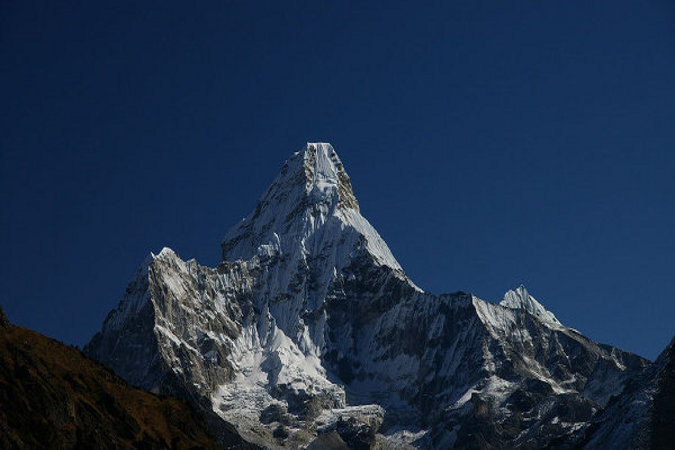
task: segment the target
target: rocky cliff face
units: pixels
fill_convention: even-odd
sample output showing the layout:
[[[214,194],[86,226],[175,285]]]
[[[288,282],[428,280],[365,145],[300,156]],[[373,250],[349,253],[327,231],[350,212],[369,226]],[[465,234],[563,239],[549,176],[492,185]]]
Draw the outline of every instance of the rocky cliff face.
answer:
[[[475,448],[571,446],[578,442],[594,416],[633,379],[651,366],[649,362],[633,354],[595,343],[563,325],[522,287],[508,292],[498,305],[464,292],[437,296],[422,291],[407,276],[379,235],[361,214],[347,173],[330,144],[316,143],[293,155],[250,215],[228,232],[222,244],[223,261],[215,269],[202,266],[193,260],[185,261],[168,248],[146,259],[117,307],[85,350],[130,382],[152,391],[182,395],[210,415],[215,414],[225,423],[231,423],[250,441],[270,447],[324,445],[447,448],[453,446]]]
[[[659,357],[653,365],[629,381],[623,391],[611,399],[606,408],[593,419],[579,444],[592,448],[668,449],[673,447],[675,440],[675,337],[668,347]]]

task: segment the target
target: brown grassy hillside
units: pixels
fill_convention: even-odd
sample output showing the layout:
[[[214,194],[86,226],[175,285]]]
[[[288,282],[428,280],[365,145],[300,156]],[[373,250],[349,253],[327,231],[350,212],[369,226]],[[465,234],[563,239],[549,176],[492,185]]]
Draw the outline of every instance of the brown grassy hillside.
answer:
[[[0,308],[0,448],[173,448],[180,449],[203,448],[221,448],[210,435],[202,418],[184,402],[174,398],[161,398],[130,386],[103,366],[86,357],[78,350],[32,331],[9,324]]]

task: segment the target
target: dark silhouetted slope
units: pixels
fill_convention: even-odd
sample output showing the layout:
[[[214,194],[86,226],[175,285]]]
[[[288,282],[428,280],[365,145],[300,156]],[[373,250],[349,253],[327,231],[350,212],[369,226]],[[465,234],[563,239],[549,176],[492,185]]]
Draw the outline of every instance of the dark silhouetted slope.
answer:
[[[663,368],[659,374],[658,379],[658,389],[654,399],[652,422],[651,444],[653,449],[665,449],[672,448],[675,444],[675,337],[659,358],[663,364]]]
[[[27,329],[10,324],[0,308],[0,448],[141,448],[212,449],[221,447],[209,433],[204,419],[182,400],[168,397],[163,398],[132,387],[103,366],[86,357],[80,351]],[[229,443],[236,448],[246,444],[233,432],[229,437]]]

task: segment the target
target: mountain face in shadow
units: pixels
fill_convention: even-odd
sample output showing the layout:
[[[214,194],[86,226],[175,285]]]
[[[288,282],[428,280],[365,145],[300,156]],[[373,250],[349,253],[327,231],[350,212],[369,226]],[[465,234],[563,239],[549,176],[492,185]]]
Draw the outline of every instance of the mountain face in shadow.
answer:
[[[672,448],[675,444],[675,337],[667,348],[656,361],[657,367],[662,366],[657,376],[657,386],[652,415],[651,438],[650,443],[653,449],[665,449]]]
[[[675,442],[675,337],[670,344],[661,354],[653,364],[628,382],[625,388],[619,395],[612,397],[606,408],[595,416],[579,442],[579,447],[600,448],[660,449],[664,450],[672,449]]]

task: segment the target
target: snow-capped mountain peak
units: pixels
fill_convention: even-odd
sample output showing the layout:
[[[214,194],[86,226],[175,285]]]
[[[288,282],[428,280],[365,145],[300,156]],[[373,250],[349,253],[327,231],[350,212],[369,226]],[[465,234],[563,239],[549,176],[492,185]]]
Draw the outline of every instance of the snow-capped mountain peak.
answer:
[[[304,261],[320,259],[325,268],[326,258],[339,270],[351,262],[355,254],[360,253],[364,246],[377,265],[385,265],[403,273],[401,268],[384,241],[373,227],[362,215],[348,175],[338,155],[329,143],[308,143],[303,150],[295,153],[287,160],[278,176],[262,197],[253,212],[227,233],[221,245],[223,261],[250,260],[256,256],[264,259],[275,256],[292,255],[300,256]]]
[[[147,262],[149,262],[155,259],[163,257],[167,257],[176,256],[175,252],[170,248],[168,247],[163,247],[158,254],[153,253],[151,252]]]
[[[178,394],[194,403],[217,427],[231,422],[245,438],[268,448],[298,448],[327,439],[350,448],[473,447],[480,441],[496,447],[544,448],[557,441],[571,446],[596,412],[625,387],[628,379],[648,366],[648,361],[615,348],[598,345],[561,323],[522,287],[507,292],[499,306],[462,292],[438,296],[421,290],[407,277],[378,233],[361,214],[348,175],[330,143],[308,143],[303,150],[293,154],[248,217],[229,231],[222,242],[223,262],[214,268],[201,266],[194,260],[184,261],[168,248],[146,259],[127,289],[123,298],[85,350],[128,380],[153,392]]]
[[[531,295],[530,295],[525,286],[521,284],[516,290],[508,290],[500,304],[502,306],[514,309],[523,309],[547,322],[560,323],[553,313],[549,311]]]

